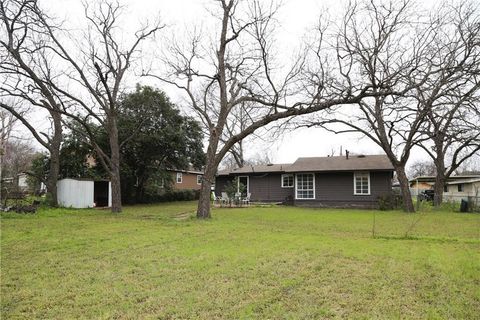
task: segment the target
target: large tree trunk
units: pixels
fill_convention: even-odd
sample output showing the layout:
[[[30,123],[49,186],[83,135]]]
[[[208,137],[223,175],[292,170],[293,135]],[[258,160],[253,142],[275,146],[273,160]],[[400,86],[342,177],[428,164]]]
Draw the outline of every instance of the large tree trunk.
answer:
[[[218,165],[216,165],[214,157],[216,156],[210,157],[207,156],[207,162],[204,173],[200,192],[198,205],[197,210],[197,218],[206,219],[211,217],[210,210],[211,198],[211,187],[214,182],[215,177]]]
[[[114,213],[119,213],[122,211],[121,196],[120,166],[120,157],[118,137],[118,130],[115,117],[111,117],[109,124],[109,140],[111,152],[110,160],[111,164],[110,172],[112,199],[112,204],[111,211]]]
[[[438,208],[442,204],[443,200],[443,193],[445,184],[447,179],[446,174],[444,157],[445,157],[444,151],[443,140],[443,134],[439,140],[435,141],[435,146],[437,157],[433,159],[436,167],[436,176],[434,188],[434,206]]]
[[[210,211],[211,191],[211,187],[214,182],[218,166],[220,162],[224,155],[217,155],[216,152],[219,140],[219,130],[211,130],[206,156],[206,163],[200,191],[199,200],[197,210],[197,218],[202,219],[206,219],[211,217]]]
[[[62,140],[62,131],[61,114],[51,111],[50,113],[53,120],[54,132],[49,146],[50,158],[49,173],[47,179],[47,197],[49,204],[54,207],[58,206],[57,189],[57,183],[59,175],[60,167],[60,147]]]
[[[394,166],[400,186],[403,199],[404,203],[404,211],[409,212],[415,212],[415,211],[409,186],[409,182],[405,172],[405,167],[401,165],[395,165],[394,163]]]
[[[437,172],[434,188],[434,207],[438,207],[442,204],[443,200],[443,195],[444,189],[446,182],[446,177],[444,172]]]

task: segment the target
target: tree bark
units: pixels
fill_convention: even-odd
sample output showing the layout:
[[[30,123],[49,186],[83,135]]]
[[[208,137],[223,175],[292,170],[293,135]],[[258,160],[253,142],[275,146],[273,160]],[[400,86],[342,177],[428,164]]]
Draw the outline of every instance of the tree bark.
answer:
[[[211,218],[210,210],[211,196],[211,187],[214,182],[215,177],[218,165],[215,162],[215,154],[211,157],[207,155],[207,161],[204,174],[203,176],[198,205],[197,210],[197,218],[202,219],[206,219]]]
[[[405,170],[405,166],[399,165],[395,165],[394,163],[394,166],[400,186],[404,204],[404,211],[409,212],[415,212],[415,211],[410,191],[409,185],[409,181],[406,175]]]
[[[224,155],[225,154],[216,154],[217,146],[218,148],[219,136],[217,130],[213,129],[215,130],[211,130],[206,156],[206,163],[200,192],[198,205],[197,210],[197,218],[202,219],[207,219],[211,217],[210,211],[211,191],[211,187],[214,182],[215,176],[220,162]]]
[[[53,121],[54,132],[49,146],[50,158],[49,173],[47,179],[47,197],[49,200],[49,204],[54,207],[58,206],[57,187],[57,183],[59,175],[60,167],[60,147],[62,140],[62,134],[63,130],[61,120],[61,116],[58,112],[50,111]]]
[[[434,206],[436,207],[440,207],[443,201],[443,195],[444,189],[446,182],[446,177],[444,171],[439,171],[436,176],[434,188]]]
[[[119,213],[122,211],[121,196],[120,166],[120,154],[118,136],[118,129],[115,117],[110,117],[109,122],[108,120],[109,142],[111,151],[110,162],[110,172],[112,199],[112,204],[111,211],[114,213]]]

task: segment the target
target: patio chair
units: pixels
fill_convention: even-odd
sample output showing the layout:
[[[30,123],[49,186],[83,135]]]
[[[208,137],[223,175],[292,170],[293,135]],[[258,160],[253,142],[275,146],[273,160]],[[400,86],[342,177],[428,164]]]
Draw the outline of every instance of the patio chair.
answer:
[[[213,193],[214,197],[214,204],[217,205],[221,205],[222,203],[222,197],[220,196],[218,196],[214,194]]]
[[[230,200],[227,193],[226,192],[222,192],[221,195],[221,204],[228,204]]]
[[[250,203],[250,201],[251,193],[247,193],[247,196],[246,197],[242,199],[242,204],[244,204],[249,205]]]

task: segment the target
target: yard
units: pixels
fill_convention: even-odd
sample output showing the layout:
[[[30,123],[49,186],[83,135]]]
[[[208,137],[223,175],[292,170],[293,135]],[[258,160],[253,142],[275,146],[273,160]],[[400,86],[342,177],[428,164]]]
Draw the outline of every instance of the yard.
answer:
[[[373,211],[306,209],[286,207],[215,209],[211,221],[198,221],[192,218],[195,202],[182,203],[127,207],[120,216],[99,210],[44,209],[35,215],[1,214],[1,318],[6,319],[16,318],[33,319],[59,318],[118,319],[158,318],[165,319],[268,319],[367,318],[445,318],[477,319],[480,311],[480,215],[448,212],[432,212],[410,215],[399,212],[375,212],[377,238],[372,238]]]

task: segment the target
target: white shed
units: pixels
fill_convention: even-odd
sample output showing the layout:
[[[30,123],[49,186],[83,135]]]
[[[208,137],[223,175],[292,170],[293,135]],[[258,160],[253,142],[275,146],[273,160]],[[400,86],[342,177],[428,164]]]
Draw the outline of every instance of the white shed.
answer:
[[[85,179],[80,179],[66,178],[58,181],[57,184],[57,192],[58,202],[60,206],[78,208],[101,207],[111,207],[111,183],[108,181],[97,181]]]

